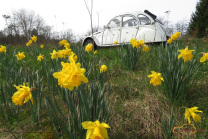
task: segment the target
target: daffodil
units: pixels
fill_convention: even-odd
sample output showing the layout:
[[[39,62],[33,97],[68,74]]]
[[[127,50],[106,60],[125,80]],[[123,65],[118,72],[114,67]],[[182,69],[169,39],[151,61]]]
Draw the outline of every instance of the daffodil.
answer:
[[[34,42],[38,41],[37,40],[37,36],[32,35],[34,36],[30,38],[32,39],[31,40]]]
[[[71,52],[71,55],[73,55],[73,60],[74,58],[75,62],[78,60],[78,56],[73,52]]]
[[[61,56],[65,58],[65,57],[70,55],[71,53],[71,49],[66,48],[66,49],[61,50],[59,51],[60,55]]]
[[[87,139],[105,139],[109,138],[107,133],[107,129],[105,128],[110,128],[110,126],[105,123],[101,123],[97,120],[94,122],[90,121],[86,121],[82,123],[82,127],[85,129],[87,129],[86,138]]]
[[[40,61],[44,59],[44,55],[42,55],[40,54],[37,58],[38,61]]]
[[[57,53],[56,50],[53,50],[53,53],[50,53],[51,57],[51,59],[55,59],[56,57],[57,61],[59,57],[60,59],[61,55],[58,51]]]
[[[87,44],[89,45],[85,46],[85,51],[89,53],[91,50],[92,52],[93,45],[91,44]]]
[[[24,52],[20,52],[22,53],[19,52],[18,54],[14,55],[16,56],[18,60],[21,60],[25,58]]]
[[[4,46],[0,45],[1,46],[0,49],[0,53],[4,52],[5,54],[6,52],[6,46]]]
[[[44,45],[40,45],[41,48],[44,48]]]
[[[173,41],[170,37],[167,42],[169,44],[171,44]]]
[[[180,36],[181,32],[176,32],[175,34],[171,35],[172,36],[168,39],[167,43],[170,44],[174,41]]]
[[[116,41],[114,41],[114,45],[117,45],[119,43]]]
[[[25,103],[30,100],[31,100],[32,104],[33,102],[31,90],[33,89],[29,88],[29,87],[28,83],[26,86],[24,82],[23,85],[18,86],[14,85],[18,91],[13,94],[12,99],[12,100],[15,104],[16,105],[23,105],[23,103]]]
[[[70,48],[70,44],[69,43],[65,43],[64,46],[66,49]]]
[[[134,39],[133,37],[130,41],[131,45],[133,45],[136,41],[135,37]]]
[[[106,72],[107,68],[107,66],[106,65],[102,65],[100,68],[100,74],[102,72]]]
[[[144,46],[143,49],[144,52],[149,52],[149,47],[148,46]]]
[[[184,62],[189,61],[191,61],[193,57],[192,52],[195,50],[188,50],[188,46],[184,49],[179,50],[180,54],[178,55],[178,59],[180,59],[182,57],[184,60]]]
[[[191,122],[190,116],[191,117],[192,117],[195,122],[197,122],[201,120],[201,117],[198,115],[194,113],[196,112],[198,112],[202,113],[203,112],[198,110],[197,111],[198,107],[193,107],[191,108],[186,108],[185,111],[185,119],[187,119],[190,124]]]
[[[176,32],[175,35],[177,38],[180,36],[181,32]]]
[[[134,42],[134,46],[137,48],[143,47],[145,44],[143,40],[136,40],[138,41]]]
[[[94,55],[98,54],[97,53],[97,51],[98,50],[94,51]]]
[[[63,46],[67,43],[68,43],[68,41],[64,39],[58,43],[60,44],[58,45]]]
[[[146,77],[151,78],[150,80],[150,84],[153,84],[154,86],[161,85],[161,81],[164,81],[163,77],[161,77],[161,73],[158,73],[154,71],[151,71],[152,74],[151,74]]]
[[[78,56],[76,55],[74,55],[73,58],[75,61],[76,62],[78,60]]]
[[[208,58],[208,53],[203,53],[203,55],[200,59],[201,64],[202,63],[205,62]]]
[[[145,43],[144,40],[140,40],[139,43],[140,46],[143,47],[144,47]]]
[[[171,34],[171,40],[173,40],[173,41],[177,39],[177,37],[174,33],[172,36]]]
[[[56,72],[53,74],[54,78],[57,78],[58,80],[58,85],[59,85],[64,88],[67,88],[72,91],[74,88],[75,87],[79,88],[78,87],[82,82],[87,83],[88,83],[88,79],[86,78],[84,74],[86,70],[84,68],[80,68],[81,66],[81,64],[79,63],[75,63],[74,56],[75,55],[71,55],[69,58],[70,63],[67,63],[61,62],[62,68],[62,70],[58,72]]]
[[[30,44],[33,42],[31,40],[27,42],[26,45],[27,47],[31,45]]]

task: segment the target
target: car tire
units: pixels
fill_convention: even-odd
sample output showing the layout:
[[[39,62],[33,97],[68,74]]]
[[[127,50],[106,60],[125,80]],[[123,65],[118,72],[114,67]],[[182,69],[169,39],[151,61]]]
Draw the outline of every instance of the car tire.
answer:
[[[93,44],[94,50],[97,50],[98,48],[98,47],[95,42],[91,39],[87,39],[84,43],[83,45],[84,47],[88,45],[89,44]]]

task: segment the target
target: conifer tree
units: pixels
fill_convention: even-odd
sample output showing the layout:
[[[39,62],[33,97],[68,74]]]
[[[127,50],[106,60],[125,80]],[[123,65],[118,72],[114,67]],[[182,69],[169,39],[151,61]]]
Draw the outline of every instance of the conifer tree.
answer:
[[[195,13],[192,13],[191,19],[189,24],[188,31],[190,34],[195,36],[199,38],[206,37],[208,32],[208,0],[200,0],[197,2],[196,9]]]

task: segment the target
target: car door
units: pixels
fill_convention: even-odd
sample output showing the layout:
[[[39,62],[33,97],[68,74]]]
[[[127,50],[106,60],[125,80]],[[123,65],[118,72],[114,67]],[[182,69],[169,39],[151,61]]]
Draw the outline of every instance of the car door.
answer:
[[[152,22],[146,15],[140,14],[138,15],[139,23],[139,28],[136,39],[140,40],[144,40],[146,43],[149,42],[154,42],[156,33],[156,29],[154,23],[152,23]]]
[[[136,35],[138,31],[138,23],[136,19],[133,15],[124,15],[122,18],[122,23],[121,36],[121,40],[120,38],[121,43],[126,43],[130,42],[131,39],[136,37]]]
[[[114,18],[108,23],[107,27],[105,27],[103,35],[103,41],[102,41],[104,46],[107,45],[114,45],[115,40],[116,41],[119,43],[120,43],[120,39],[121,27],[121,16],[118,16]]]

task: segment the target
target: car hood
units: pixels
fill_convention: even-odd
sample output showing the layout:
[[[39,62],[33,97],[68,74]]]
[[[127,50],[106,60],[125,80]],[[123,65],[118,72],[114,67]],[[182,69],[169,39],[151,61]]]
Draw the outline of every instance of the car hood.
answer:
[[[103,32],[105,30],[101,30],[97,32],[92,33],[94,34],[92,35],[96,35]]]

